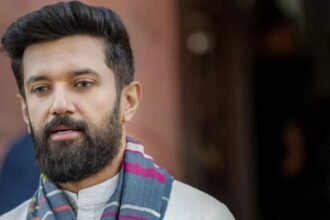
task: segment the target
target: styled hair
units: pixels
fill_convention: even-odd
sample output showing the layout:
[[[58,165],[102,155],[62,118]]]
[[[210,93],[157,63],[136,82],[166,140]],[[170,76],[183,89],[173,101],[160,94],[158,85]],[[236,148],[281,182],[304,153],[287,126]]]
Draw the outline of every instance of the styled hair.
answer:
[[[11,24],[3,36],[1,41],[3,50],[7,52],[11,60],[11,64],[20,93],[25,97],[24,88],[24,72],[22,62],[23,53],[28,46],[37,43],[56,40],[64,37],[83,34],[104,39],[105,43],[105,62],[110,69],[114,72],[116,81],[116,86],[119,91],[126,85],[133,81],[134,75],[134,62],[132,52],[129,41],[129,37],[125,27],[118,15],[110,9],[101,7],[95,7],[84,4],[78,1],[73,1],[69,2],[62,2],[46,6],[38,10],[28,14],[20,18]]]

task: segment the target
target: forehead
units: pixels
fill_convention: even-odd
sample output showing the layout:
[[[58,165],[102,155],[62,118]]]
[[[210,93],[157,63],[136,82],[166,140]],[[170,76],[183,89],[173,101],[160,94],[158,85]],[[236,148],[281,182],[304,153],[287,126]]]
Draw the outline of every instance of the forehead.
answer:
[[[33,75],[43,73],[64,73],[79,68],[89,68],[101,73],[110,71],[105,62],[105,44],[103,40],[99,38],[83,35],[77,35],[61,38],[54,41],[44,42],[31,45],[26,48],[23,55],[23,62],[24,78],[26,79]]]

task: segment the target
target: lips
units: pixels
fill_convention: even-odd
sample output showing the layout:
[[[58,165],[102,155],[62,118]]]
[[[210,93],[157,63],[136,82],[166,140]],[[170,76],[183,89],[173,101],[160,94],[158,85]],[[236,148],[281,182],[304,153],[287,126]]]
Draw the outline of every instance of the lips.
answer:
[[[58,125],[60,126],[55,126],[54,128],[50,129],[50,133],[49,131],[50,134],[61,132],[69,131],[74,130],[78,131],[79,130],[72,127],[63,125]]]
[[[71,140],[75,139],[79,137],[81,133],[81,130],[68,126],[62,125],[58,125],[60,126],[55,126],[54,128],[50,129],[49,133],[49,137],[54,141],[58,141]]]

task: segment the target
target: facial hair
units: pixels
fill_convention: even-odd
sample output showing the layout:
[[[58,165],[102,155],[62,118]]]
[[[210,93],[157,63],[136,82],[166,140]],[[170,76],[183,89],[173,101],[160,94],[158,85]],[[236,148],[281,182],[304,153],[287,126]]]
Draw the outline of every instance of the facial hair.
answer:
[[[119,101],[117,101],[111,113],[105,117],[104,123],[97,127],[88,126],[87,123],[81,120],[75,120],[68,116],[58,116],[48,123],[44,128],[39,131],[34,131],[30,122],[30,129],[36,152],[36,160],[41,172],[54,182],[58,183],[75,182],[82,180],[100,171],[110,164],[118,153],[121,144],[122,132],[122,128],[119,116]],[[74,130],[78,130],[82,133],[78,139],[67,141],[52,141],[49,136],[51,130],[60,125],[67,126]]]

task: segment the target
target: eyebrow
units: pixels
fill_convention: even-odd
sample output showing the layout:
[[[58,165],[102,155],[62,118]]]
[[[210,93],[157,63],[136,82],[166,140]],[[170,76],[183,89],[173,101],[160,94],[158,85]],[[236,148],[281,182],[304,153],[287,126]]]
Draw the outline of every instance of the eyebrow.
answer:
[[[88,75],[96,75],[98,77],[100,76],[97,72],[89,68],[85,68],[81,69],[75,70],[69,73],[73,75],[73,76]]]
[[[97,72],[89,68],[82,68],[84,69],[80,69],[69,72],[68,74],[73,75],[71,76],[76,77],[82,75],[94,75],[98,77],[100,76]],[[28,85],[35,82],[40,81],[49,80],[49,77],[45,76],[48,74],[45,72],[41,74],[36,76],[32,76],[27,80],[26,84]]]
[[[38,81],[48,80],[48,77],[47,77],[43,75],[38,75],[40,76],[32,76],[27,80],[26,84],[28,85]]]

